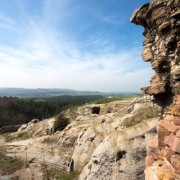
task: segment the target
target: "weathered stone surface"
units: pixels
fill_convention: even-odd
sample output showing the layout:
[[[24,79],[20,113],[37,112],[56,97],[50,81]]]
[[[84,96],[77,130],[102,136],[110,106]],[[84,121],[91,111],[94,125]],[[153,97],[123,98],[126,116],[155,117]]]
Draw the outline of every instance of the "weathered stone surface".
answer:
[[[175,95],[176,93],[177,95],[180,94],[180,82],[176,82],[174,88]]]
[[[158,70],[159,67],[163,64],[163,60],[156,60],[158,61],[153,61],[151,65],[154,70]]]
[[[18,133],[19,132],[27,128],[28,125],[26,124],[25,124],[21,125],[22,126],[18,129]]]
[[[176,80],[180,79],[180,66],[177,65],[173,67],[172,72],[173,77],[175,80],[178,79]]]
[[[151,22],[154,22],[160,18],[163,18],[166,14],[166,8],[165,7],[161,7],[157,8],[155,8],[159,6],[154,7],[154,8],[151,14],[151,19],[150,17]]]
[[[146,155],[146,141],[153,138],[156,132],[155,128],[159,118],[151,118],[144,121],[136,122],[133,126],[127,127],[121,127],[121,123],[128,117],[126,116],[132,117],[142,110],[145,106],[150,107],[151,105],[146,105],[139,102],[133,105],[129,106],[128,110],[129,114],[122,114],[119,103],[112,103],[112,112],[117,111],[113,113],[100,114],[94,117],[90,114],[84,114],[84,108],[88,106],[81,107],[79,110],[82,121],[75,121],[81,123],[87,122],[92,124],[82,129],[78,136],[77,140],[74,146],[74,150],[70,167],[71,171],[76,170],[81,172],[79,179],[82,180],[86,179],[88,180],[92,180],[96,179],[101,180],[115,179],[119,179],[120,176],[122,180],[130,179],[128,180],[144,180],[145,157]]]
[[[148,3],[146,4],[145,4],[141,7],[136,10],[135,11],[131,17],[130,20],[131,22],[141,25],[146,25],[146,20],[145,22],[147,10],[149,6],[149,3]]]
[[[164,132],[165,131],[173,133],[178,132],[176,131],[180,129],[180,126],[177,126],[172,122],[165,120],[161,121],[158,123],[158,128],[162,128],[161,127],[165,128]]]
[[[175,125],[180,126],[180,116],[178,117],[174,117],[173,121]]]
[[[141,161],[146,155],[145,143],[143,135],[146,133],[147,129],[152,128],[152,123],[145,124],[142,122],[136,126],[136,128],[132,127],[125,130],[126,131],[115,132],[106,137],[97,147],[94,151],[88,164],[86,165],[81,174],[79,180],[85,180],[83,179],[91,180],[96,179],[100,180],[117,179],[126,180],[128,179],[133,180],[144,180],[144,175],[145,161]]]
[[[153,140],[148,141],[146,145],[147,151],[146,162],[146,166],[149,166],[153,164],[154,163],[158,156],[158,140],[155,138],[151,139]]]
[[[176,116],[180,116],[180,105],[174,105],[169,108],[172,114]]]
[[[164,147],[166,148],[161,149],[161,158],[163,159],[164,158],[168,160],[169,162],[170,160],[170,158],[174,155],[175,155],[174,151],[170,148],[168,147]]]
[[[166,22],[165,22],[161,25],[160,25],[158,29],[159,33],[164,34],[166,32],[167,28],[169,28],[171,24],[171,23],[172,22],[168,21]]]
[[[173,155],[170,160],[170,161],[176,172],[176,173],[180,174],[180,155]]]
[[[166,130],[163,126],[158,126],[157,133],[158,137],[157,135],[158,142],[158,146],[161,147],[165,145],[164,143],[164,139],[165,137],[170,135],[171,133],[171,132]]]
[[[156,83],[151,86],[144,88],[141,89],[143,90],[145,94],[151,95],[155,95],[160,94],[165,92],[165,86],[164,82],[160,82]]]
[[[151,46],[146,46],[143,51],[142,54],[142,56],[143,60],[147,62],[152,60],[153,58],[153,54],[151,48]]]
[[[173,18],[171,17],[175,18],[179,18],[178,17],[180,18],[180,9],[177,10],[177,11],[173,13],[170,17]]]
[[[142,88],[144,94],[154,95],[154,101],[163,107],[162,108],[161,119],[157,127],[157,139],[154,140],[155,144],[150,141],[147,145],[147,151],[146,164],[148,167],[145,172],[146,176],[146,180],[173,180],[180,179],[179,163],[180,143],[180,98],[180,27],[180,0],[151,0],[150,4],[147,6],[139,8],[133,15],[132,22],[144,26],[145,30],[143,34],[145,36],[144,45],[144,49],[142,55],[144,61],[150,61],[153,69],[155,70],[155,76],[153,76],[148,87]],[[142,17],[142,13],[146,10],[146,12]]]
[[[176,136],[180,138],[180,131],[179,129],[176,133]]]
[[[174,100],[175,105],[176,104],[179,104],[180,106],[180,95],[177,95]]]
[[[176,180],[175,177],[174,173],[167,169],[159,167],[158,165],[153,165],[155,166],[149,167],[145,170],[145,174],[146,176],[145,180]]]
[[[172,139],[173,143],[172,146],[170,146],[173,151],[177,153],[180,153],[180,138],[179,138],[175,136],[174,139],[173,141]]]
[[[103,133],[102,136],[98,136],[93,128],[89,128],[87,129],[83,129],[80,133],[78,137],[77,141],[72,158],[74,161],[74,170],[79,171],[81,171],[84,166],[88,163],[91,157],[91,156],[95,149],[100,143],[104,138],[104,137]]]

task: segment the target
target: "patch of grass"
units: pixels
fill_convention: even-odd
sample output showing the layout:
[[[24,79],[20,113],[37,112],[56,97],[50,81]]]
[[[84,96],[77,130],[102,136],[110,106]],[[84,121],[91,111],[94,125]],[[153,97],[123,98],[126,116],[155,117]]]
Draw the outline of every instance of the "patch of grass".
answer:
[[[160,108],[156,107],[145,107],[147,108],[143,108],[138,111],[134,116],[127,118],[124,120],[122,120],[124,121],[120,124],[125,127],[129,127],[141,122],[143,120],[152,118],[157,117],[158,117],[161,110]]]
[[[93,101],[90,101],[89,104],[104,104],[109,103],[115,101],[121,100],[124,98],[120,97],[116,97],[118,98],[106,98]]]
[[[53,179],[57,180],[55,179],[60,180],[77,180],[79,175],[79,173],[77,172],[68,172],[57,170],[58,169],[44,167],[43,170],[43,180],[49,180]]]
[[[12,158],[13,157],[9,157],[5,156],[5,151],[1,150],[0,151],[0,174],[2,175],[6,175],[11,174],[20,169],[24,166],[24,164],[21,160]]]
[[[26,132],[22,132],[20,133],[19,133],[15,135],[10,135],[12,134],[5,135],[5,141],[7,142],[11,142],[15,140],[24,140],[32,137],[32,135],[31,135]]]
[[[18,139],[24,140],[32,137],[31,135],[25,132],[21,132],[23,133],[19,133],[17,136],[17,140]]]

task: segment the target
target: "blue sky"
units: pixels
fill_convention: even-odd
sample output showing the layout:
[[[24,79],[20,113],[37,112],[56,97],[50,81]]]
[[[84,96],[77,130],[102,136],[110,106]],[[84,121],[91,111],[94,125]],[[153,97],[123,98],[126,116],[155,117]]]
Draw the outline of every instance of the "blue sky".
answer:
[[[153,73],[149,64],[142,61],[141,56],[143,38],[142,34],[143,28],[130,23],[129,20],[131,15],[135,9],[143,4],[149,2],[146,0],[75,0],[0,0],[0,87],[53,88],[66,88],[82,90],[115,91],[139,91],[141,87],[149,84],[149,80]]]

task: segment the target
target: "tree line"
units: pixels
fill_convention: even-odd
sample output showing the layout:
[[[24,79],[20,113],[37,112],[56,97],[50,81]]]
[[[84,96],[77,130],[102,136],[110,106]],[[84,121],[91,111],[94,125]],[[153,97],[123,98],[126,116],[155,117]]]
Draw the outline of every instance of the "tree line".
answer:
[[[0,127],[1,127],[9,125],[15,125],[20,124],[27,123],[32,119],[37,118],[41,120],[43,118],[47,118],[58,114],[63,110],[72,106],[76,105],[80,105],[87,102],[103,98],[104,97],[99,95],[85,96],[70,96],[64,95],[66,96],[62,96],[47,98],[32,98],[24,99],[16,97],[0,97]]]

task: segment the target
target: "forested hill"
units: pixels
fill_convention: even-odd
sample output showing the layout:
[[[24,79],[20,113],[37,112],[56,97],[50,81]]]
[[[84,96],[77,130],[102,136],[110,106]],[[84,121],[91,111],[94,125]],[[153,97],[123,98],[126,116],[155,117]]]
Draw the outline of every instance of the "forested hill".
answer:
[[[68,107],[70,107],[74,105],[79,105],[84,103],[87,102],[103,98],[104,97],[99,95],[91,96],[69,96],[65,95],[67,96],[63,96],[48,98],[42,98],[44,99],[36,98],[25,99],[14,97],[0,97],[0,127],[11,125],[15,125],[29,122],[30,120],[34,118],[38,118],[40,119],[50,117],[59,113],[64,109]]]

